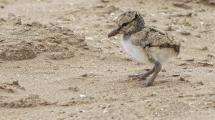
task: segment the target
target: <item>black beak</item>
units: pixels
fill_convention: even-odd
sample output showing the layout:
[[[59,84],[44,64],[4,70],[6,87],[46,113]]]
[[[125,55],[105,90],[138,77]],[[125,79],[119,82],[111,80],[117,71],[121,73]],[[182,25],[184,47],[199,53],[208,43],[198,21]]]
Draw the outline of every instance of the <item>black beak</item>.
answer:
[[[121,28],[120,27],[116,29],[115,29],[108,34],[108,38],[109,38],[118,34],[119,34]]]

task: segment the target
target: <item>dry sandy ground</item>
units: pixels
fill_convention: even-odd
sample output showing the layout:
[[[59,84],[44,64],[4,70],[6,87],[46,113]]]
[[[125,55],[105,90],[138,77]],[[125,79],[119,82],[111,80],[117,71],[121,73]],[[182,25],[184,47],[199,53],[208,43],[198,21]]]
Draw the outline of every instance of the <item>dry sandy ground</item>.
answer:
[[[0,74],[0,120],[214,120],[215,118],[215,53],[215,6],[208,4],[207,1],[193,0],[117,0],[0,0]],[[182,48],[179,56],[165,64],[154,85],[150,87],[144,88],[141,81],[137,80],[131,80],[127,76],[138,71],[151,68],[151,66],[146,64],[139,64],[124,53],[120,45],[120,36],[110,39],[107,38],[107,34],[113,27],[112,19],[121,13],[129,9],[140,11],[144,16],[147,25],[155,26],[168,32],[181,42]]]

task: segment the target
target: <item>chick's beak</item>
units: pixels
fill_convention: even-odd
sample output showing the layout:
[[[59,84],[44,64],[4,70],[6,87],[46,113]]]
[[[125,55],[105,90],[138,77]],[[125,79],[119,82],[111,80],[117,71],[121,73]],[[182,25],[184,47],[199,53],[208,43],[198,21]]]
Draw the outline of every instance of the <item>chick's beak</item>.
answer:
[[[119,27],[115,29],[108,34],[108,38],[109,38],[118,34],[119,34],[121,28]]]

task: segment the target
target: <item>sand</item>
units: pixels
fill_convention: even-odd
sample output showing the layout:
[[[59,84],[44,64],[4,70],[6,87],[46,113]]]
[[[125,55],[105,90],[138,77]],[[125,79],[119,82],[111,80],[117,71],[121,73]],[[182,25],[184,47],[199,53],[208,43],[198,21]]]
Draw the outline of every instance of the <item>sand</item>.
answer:
[[[213,0],[103,0],[0,0],[0,100],[0,120],[204,120],[214,120],[215,116],[215,68],[215,48],[214,44],[215,32],[215,8]],[[108,39],[107,35],[114,26],[113,19],[125,10],[138,10],[143,14],[146,24],[163,30],[174,36],[174,38],[181,42],[181,52],[177,58],[171,59],[163,65],[162,71],[157,78],[153,86],[147,88],[143,86],[143,81],[129,79],[128,75],[144,70],[149,70],[152,66],[148,64],[141,64],[134,60],[124,52],[120,44],[121,35]]]

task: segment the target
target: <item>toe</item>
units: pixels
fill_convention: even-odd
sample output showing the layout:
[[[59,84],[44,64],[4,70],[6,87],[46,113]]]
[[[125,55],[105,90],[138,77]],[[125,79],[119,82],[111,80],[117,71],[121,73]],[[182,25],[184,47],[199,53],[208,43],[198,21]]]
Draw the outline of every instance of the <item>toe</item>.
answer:
[[[141,75],[129,75],[128,77],[132,79],[143,80],[147,79],[146,78],[145,76]]]
[[[144,85],[142,86],[147,87],[152,86],[154,84],[151,82],[144,82]]]

